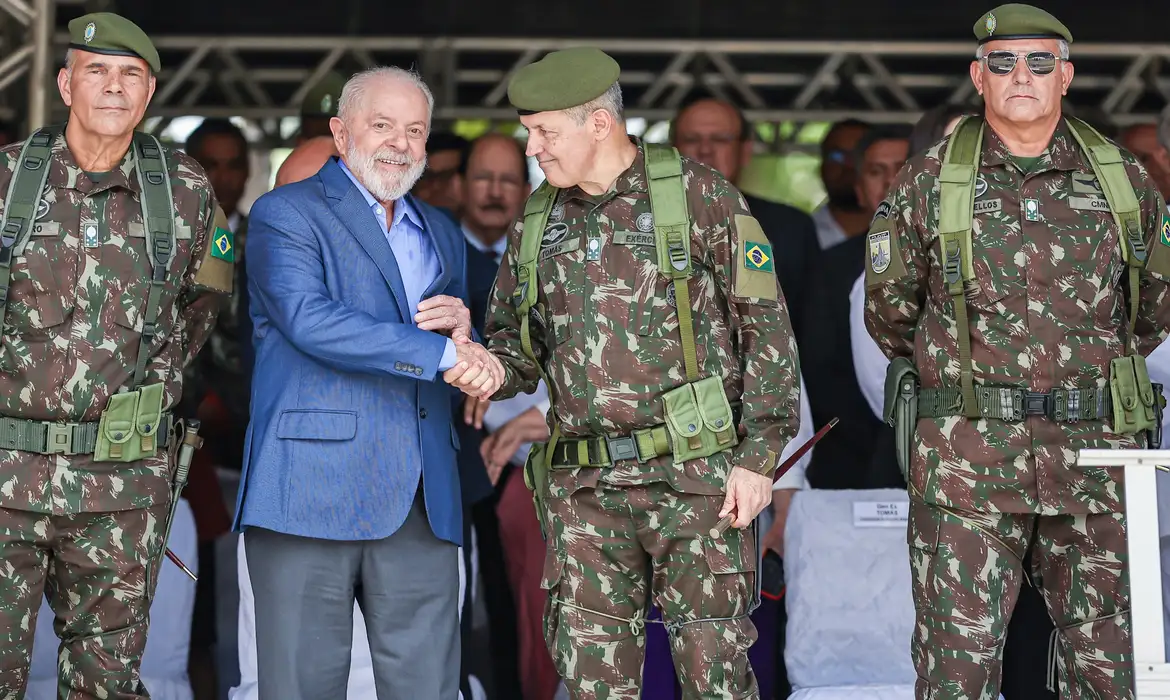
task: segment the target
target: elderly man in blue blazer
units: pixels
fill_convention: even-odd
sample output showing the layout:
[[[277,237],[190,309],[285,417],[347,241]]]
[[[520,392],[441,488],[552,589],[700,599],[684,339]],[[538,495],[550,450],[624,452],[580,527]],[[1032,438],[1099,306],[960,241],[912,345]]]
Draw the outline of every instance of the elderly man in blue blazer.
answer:
[[[379,698],[457,699],[459,663],[458,608],[458,550],[463,532],[451,401],[457,389],[474,396],[490,396],[502,379],[502,367],[475,340],[466,303],[464,244],[461,232],[445,215],[407,194],[423,170],[433,102],[429,89],[413,72],[380,67],[354,76],[344,88],[332,127],[338,153],[312,178],[272,190],[252,205],[246,253],[255,356],[252,410],[234,528],[244,533],[250,581],[255,594],[258,675],[260,700],[316,700],[345,697],[355,599],[365,619]]]

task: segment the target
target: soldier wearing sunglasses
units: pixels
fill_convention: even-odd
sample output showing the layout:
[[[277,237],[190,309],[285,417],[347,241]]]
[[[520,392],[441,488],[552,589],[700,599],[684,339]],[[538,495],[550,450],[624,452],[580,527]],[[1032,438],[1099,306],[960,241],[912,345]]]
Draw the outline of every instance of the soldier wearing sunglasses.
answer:
[[[1061,111],[1061,100],[1073,78],[1069,30],[1051,14],[1027,5],[1009,4],[986,13],[974,27],[979,46],[969,74],[985,105],[984,115],[965,118],[949,136],[909,161],[874,217],[867,239],[866,326],[890,361],[885,411],[899,439],[899,461],[912,496],[908,533],[917,621],[912,644],[919,700],[989,700],[998,697],[1005,632],[1025,575],[1041,590],[1056,628],[1050,647],[1050,687],[1060,678],[1061,697],[1133,699],[1132,652],[1121,472],[1077,467],[1076,454],[1083,448],[1133,449],[1159,445],[1160,389],[1149,381],[1143,359],[1166,338],[1170,321],[1170,213],[1147,172],[1135,157]]]

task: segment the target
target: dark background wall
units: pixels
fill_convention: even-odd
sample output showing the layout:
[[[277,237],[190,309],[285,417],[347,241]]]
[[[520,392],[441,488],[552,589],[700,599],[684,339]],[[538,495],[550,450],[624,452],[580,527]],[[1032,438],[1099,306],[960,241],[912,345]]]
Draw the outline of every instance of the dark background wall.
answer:
[[[860,39],[962,40],[972,38],[971,28],[982,13],[999,3],[971,0],[519,0],[203,0],[197,3],[165,2],[158,0],[117,0],[117,9],[141,24],[147,31],[171,34],[229,33],[242,34],[470,35],[588,37]],[[1170,2],[1163,0],[1117,0],[1111,3],[1082,0],[1032,0],[1062,18],[1078,41],[1166,42],[1170,36]]]

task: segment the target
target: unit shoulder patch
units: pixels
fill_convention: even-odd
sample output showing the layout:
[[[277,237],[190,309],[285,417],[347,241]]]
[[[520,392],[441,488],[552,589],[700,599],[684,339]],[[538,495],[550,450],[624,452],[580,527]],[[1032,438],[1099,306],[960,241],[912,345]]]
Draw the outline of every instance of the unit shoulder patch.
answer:
[[[776,302],[778,298],[778,283],[774,268],[774,252],[758,221],[750,215],[737,214],[734,218],[734,223],[739,252],[733,271],[733,296],[740,298],[756,299],[768,302]]]
[[[903,277],[908,273],[902,260],[894,227],[893,208],[889,202],[884,201],[879,206],[872,223],[866,239],[866,255],[867,263],[865,268],[866,286],[871,287],[885,282]]]
[[[209,233],[207,242],[194,281],[195,287],[223,294],[231,294],[233,289],[235,252],[234,243],[234,235],[227,228],[227,221],[222,209],[217,206],[213,227]]]

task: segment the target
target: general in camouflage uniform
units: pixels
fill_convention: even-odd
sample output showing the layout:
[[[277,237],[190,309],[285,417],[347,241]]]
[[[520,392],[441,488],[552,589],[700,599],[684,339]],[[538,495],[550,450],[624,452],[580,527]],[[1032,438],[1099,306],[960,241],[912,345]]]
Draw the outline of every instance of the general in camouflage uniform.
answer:
[[[758,698],[758,689],[746,655],[757,634],[748,616],[758,602],[758,535],[751,521],[768,502],[777,457],[798,428],[797,351],[767,239],[736,189],[711,168],[680,158],[674,150],[628,138],[620,116],[619,67],[610,57],[591,48],[554,53],[516,73],[508,92],[529,131],[528,152],[539,159],[549,180],[534,193],[513,230],[492,297],[486,328],[490,352],[502,360],[506,376],[493,400],[533,391],[543,376],[551,392],[550,442],[533,450],[526,471],[549,542],[542,587],[550,591],[546,618],[547,644],[573,698],[639,698],[645,642],[644,621],[651,604],[662,611],[686,697]],[[726,511],[737,514],[736,526],[719,537],[710,533]]]
[[[56,615],[55,630],[62,641],[59,656],[59,698],[149,698],[138,671],[147,633],[149,607],[165,547],[179,439],[169,411],[180,398],[182,372],[211,332],[222,294],[230,292],[232,240],[205,175],[194,160],[132,130],[141,119],[160,67],[157,51],[138,27],[118,15],[98,12],[70,22],[71,50],[58,81],[71,114],[66,129],[49,126],[22,143],[0,149],[0,192],[4,192],[0,264],[4,302],[0,380],[0,699],[23,698],[38,613],[45,595]]]
[[[866,325],[892,363],[887,381],[887,414],[897,429],[912,500],[908,535],[918,622],[912,645],[920,700],[995,699],[999,693],[1001,648],[1023,575],[1031,575],[1041,589],[1056,627],[1050,653],[1066,698],[1133,698],[1121,469],[1080,469],[1075,458],[1082,448],[1144,448],[1158,426],[1160,398],[1145,372],[1144,359],[1166,336],[1170,317],[1170,214],[1146,172],[1131,154],[1120,151],[1086,124],[1060,115],[1060,99],[1072,76],[1066,60],[1071,34],[1055,17],[1027,5],[1006,5],[985,14],[974,27],[981,46],[971,75],[987,106],[985,117],[965,120],[950,137],[906,164],[868,233]],[[1026,573],[1020,564],[1031,546],[1034,566]]]

